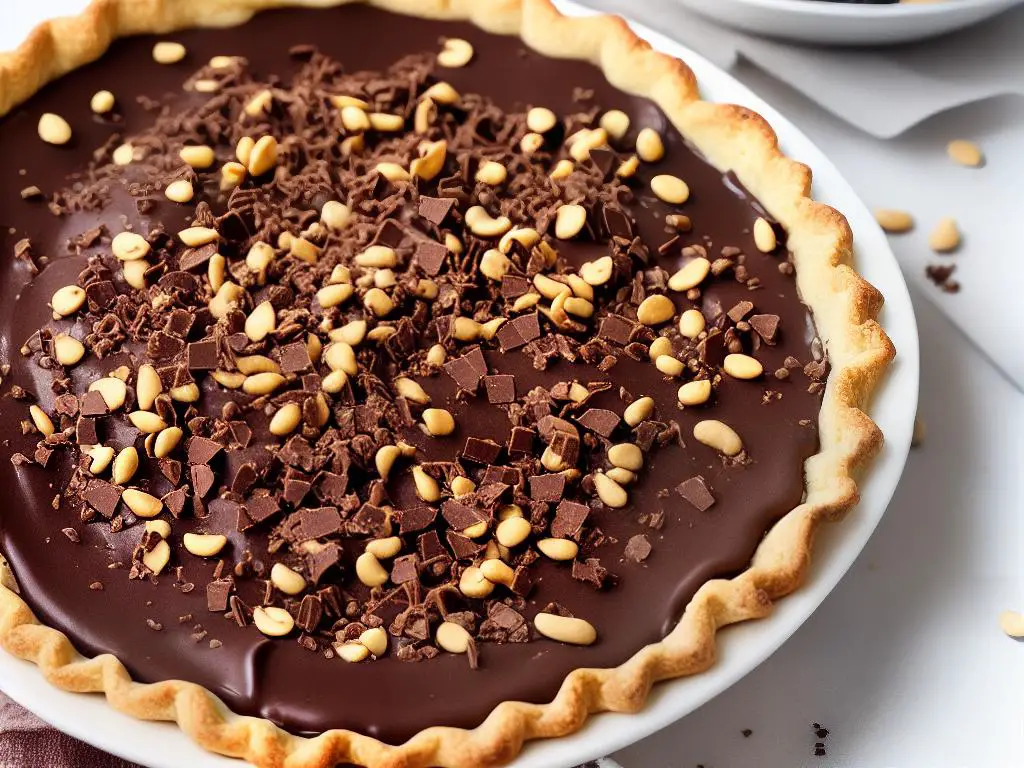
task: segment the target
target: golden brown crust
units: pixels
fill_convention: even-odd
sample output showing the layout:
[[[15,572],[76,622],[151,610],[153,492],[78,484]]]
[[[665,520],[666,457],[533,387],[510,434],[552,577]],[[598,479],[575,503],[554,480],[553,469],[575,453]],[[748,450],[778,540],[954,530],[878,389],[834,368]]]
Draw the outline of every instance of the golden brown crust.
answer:
[[[773,601],[798,588],[805,576],[818,523],[839,518],[858,500],[856,477],[882,445],[882,434],[864,411],[876,384],[896,352],[876,319],[883,297],[852,269],[852,232],[841,213],[810,198],[811,170],[781,154],[774,132],[762,117],[744,108],[701,101],[693,74],[683,62],[652,50],[617,17],[566,18],[545,0],[370,0],[375,5],[415,15],[466,19],[492,32],[520,35],[531,47],[549,56],[584,59],[597,63],[614,86],[655,100],[676,126],[717,168],[730,169],[786,230],[797,268],[798,287],[827,346],[831,370],[819,419],[820,451],[805,463],[807,491],[804,502],[773,526],[757,549],[749,569],[733,579],[707,581],[696,594],[676,627],[663,641],[644,648],[616,669],[578,669],[567,677],[555,699],[548,704],[502,703],[474,730],[437,727],[424,730],[404,744],[393,747],[352,731],[334,730],[310,739],[289,735],[263,719],[236,716],[204,688],[184,681],[135,684],[117,658],[107,655],[88,660],[77,653],[62,633],[41,625],[18,595],[5,563],[0,560],[0,643],[7,651],[37,664],[48,681],[68,691],[103,692],[116,709],[143,719],[174,721],[203,748],[269,768],[326,768],[341,761],[381,768],[484,768],[512,760],[526,740],[572,734],[596,711],[638,711],[654,682],[703,671],[715,661],[717,628],[769,614]],[[184,27],[238,24],[262,8],[286,5],[336,5],[350,0],[95,0],[80,17],[44,22],[14,54],[0,54],[0,116],[32,95],[47,82],[102,55],[114,37],[141,32],[165,32]]]

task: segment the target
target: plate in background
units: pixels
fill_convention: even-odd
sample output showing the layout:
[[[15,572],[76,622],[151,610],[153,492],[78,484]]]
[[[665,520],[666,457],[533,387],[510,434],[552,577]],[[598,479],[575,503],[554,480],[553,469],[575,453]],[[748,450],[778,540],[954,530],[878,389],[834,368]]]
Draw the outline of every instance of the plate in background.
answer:
[[[805,43],[825,45],[885,45],[921,40],[967,27],[1019,4],[1024,0],[942,0],[904,4],[868,5],[818,0],[675,0],[685,6],[709,18],[754,34],[783,38]]]

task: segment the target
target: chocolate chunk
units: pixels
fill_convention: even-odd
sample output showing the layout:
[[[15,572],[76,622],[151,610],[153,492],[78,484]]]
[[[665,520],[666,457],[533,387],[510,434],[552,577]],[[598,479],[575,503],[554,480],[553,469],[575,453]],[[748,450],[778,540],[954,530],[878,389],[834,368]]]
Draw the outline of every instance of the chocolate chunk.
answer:
[[[202,499],[208,495],[214,485],[215,475],[208,465],[190,465],[190,475],[193,491],[196,497]]]
[[[618,344],[624,346],[630,342],[635,324],[627,318],[614,314],[610,314],[601,320],[598,333],[599,337]]]
[[[158,467],[160,472],[172,485],[176,486],[180,484],[182,473],[182,466],[180,461],[168,458],[163,458],[158,460]]]
[[[44,443],[37,444],[34,454],[34,459],[37,464],[44,468],[46,468],[53,453],[54,449],[48,446]]]
[[[238,627],[243,627],[247,626],[251,613],[247,605],[236,595],[231,595],[228,600],[228,611],[232,620],[235,622]]]
[[[164,331],[169,334],[178,338],[184,339],[188,334],[194,322],[194,315],[190,312],[183,309],[176,308],[172,309],[165,322]]]
[[[514,467],[492,466],[487,466],[481,479],[481,485],[485,485],[497,483],[503,484],[509,487],[513,487],[521,484],[522,474],[518,468]]]
[[[181,517],[185,509],[189,495],[188,489],[185,486],[174,490],[163,496],[161,500],[167,508],[173,517],[177,519]]]
[[[473,496],[475,503],[482,508],[491,510],[495,508],[497,504],[507,493],[514,483],[499,481],[494,481],[487,479],[486,474],[480,485],[475,492]],[[512,468],[503,468],[508,470],[517,471]],[[509,475],[503,475],[507,479]]]
[[[98,313],[107,310],[113,303],[117,297],[117,292],[113,283],[108,280],[91,282],[85,289],[89,309],[91,312]]]
[[[317,494],[320,499],[337,505],[341,505],[345,499],[348,489],[349,479],[347,474],[339,474],[325,471],[319,479],[316,485],[316,490]]]
[[[211,258],[217,253],[218,249],[216,243],[211,243],[195,248],[190,248],[183,251],[179,257],[178,265],[180,270],[189,271],[200,268],[204,268]]]
[[[556,431],[552,436],[550,443],[551,452],[560,457],[565,465],[570,466],[574,466],[578,463],[580,444],[580,438],[576,434],[560,431]]]
[[[384,508],[368,502],[362,505],[356,513],[348,522],[346,526],[346,532],[350,535],[364,536],[368,535],[377,538],[381,538],[388,535],[389,530],[388,511]]]
[[[308,472],[313,469],[313,452],[308,442],[301,437],[296,435],[287,441],[282,447],[279,452],[279,457],[285,464],[302,470]]]
[[[373,244],[381,245],[395,249],[397,249],[410,239],[410,235],[403,225],[393,219],[386,219],[381,225],[373,239]]]
[[[481,640],[500,643],[521,643],[529,641],[530,632],[529,627],[524,617],[514,609],[503,603],[494,601],[488,605],[488,617],[480,624],[479,636]]]
[[[310,359],[306,345],[302,342],[295,342],[286,345],[281,348],[280,364],[282,373],[286,374],[306,371],[312,367],[312,363]]]
[[[258,476],[255,463],[247,462],[240,465],[235,473],[231,483],[231,491],[240,496],[244,496],[256,481]]]
[[[470,506],[454,499],[449,499],[443,502],[441,512],[445,519],[452,528],[458,531],[462,531],[486,519],[482,513]]]
[[[82,397],[81,401],[80,412],[82,416],[90,417],[104,416],[109,412],[105,401],[102,395],[99,391],[87,391]]]
[[[521,597],[526,597],[532,589],[533,583],[532,577],[527,566],[521,565],[516,567],[514,571],[512,584],[510,586],[512,592]]]
[[[533,476],[529,478],[531,498],[535,501],[546,502],[560,502],[565,492],[566,478],[562,473],[550,474]]]
[[[516,398],[515,385],[515,376],[506,374],[486,375],[483,380],[486,394],[489,402],[493,404],[506,404],[514,402]]]
[[[189,464],[209,464],[212,459],[222,450],[222,446],[218,443],[210,439],[198,436],[194,436],[188,441],[187,452],[187,459]]]
[[[432,530],[417,536],[417,546],[420,558],[424,561],[429,561],[438,557],[447,556],[447,552],[440,540],[438,533]]]
[[[478,464],[485,465],[491,464],[499,457],[501,450],[501,446],[492,440],[487,440],[474,437],[468,437],[462,450],[460,453],[460,457],[467,461]]]
[[[300,542],[335,535],[343,531],[343,523],[336,507],[320,507],[301,509],[289,517],[288,521],[296,520],[292,532],[295,540]]]
[[[605,206],[603,213],[605,227],[611,237],[618,237],[628,240],[632,240],[633,236],[633,230],[631,221],[625,213],[620,209],[609,206]],[[593,156],[593,149],[590,154]]]
[[[725,334],[717,329],[712,329],[706,338],[699,342],[697,348],[700,359],[707,364],[712,366],[719,367],[721,366],[727,353]]]
[[[188,366],[190,370],[212,370],[217,368],[218,362],[218,352],[216,340],[211,340],[213,339],[190,343],[187,348],[188,360]]]
[[[320,598],[315,595],[305,595],[300,603],[295,623],[303,632],[312,633],[318,628],[323,615],[323,610]]]
[[[614,169],[618,167],[618,157],[616,153],[606,148],[595,148],[590,150],[589,155],[589,159],[599,171],[603,180],[607,181],[611,179],[614,174]],[[613,235],[618,233],[610,231]],[[626,237],[625,235],[618,235]]]
[[[265,495],[263,496],[253,496],[246,500],[245,505],[245,509],[248,516],[254,523],[260,523],[268,519],[280,511],[280,506],[277,500],[273,496]]]
[[[181,339],[162,331],[157,331],[151,334],[147,342],[147,353],[150,358],[156,361],[162,361],[175,357],[184,347],[184,343]]]
[[[95,445],[100,442],[97,431],[96,423],[96,419],[83,416],[80,416],[76,422],[76,440],[79,445]]]
[[[510,436],[508,444],[508,452],[510,457],[514,459],[529,456],[533,453],[533,444],[537,434],[534,430],[523,427],[513,427]]]
[[[306,496],[312,489],[312,483],[306,480],[294,478],[287,478],[283,484],[283,490],[281,496],[282,500],[294,507],[299,507]]]
[[[678,494],[684,499],[691,503],[697,509],[702,512],[708,509],[716,502],[711,488],[703,476],[697,475],[680,483],[675,489]]]
[[[395,511],[395,515],[399,524],[401,535],[423,531],[433,524],[437,514],[436,508],[422,505]]]
[[[418,579],[418,572],[417,568],[418,556],[414,554],[400,556],[393,561],[391,573],[391,579],[393,583],[398,584],[414,581]]]
[[[577,420],[582,426],[593,431],[606,438],[610,437],[621,422],[620,416],[614,412],[606,409],[590,408],[581,415]]]
[[[415,261],[425,274],[432,277],[438,275],[447,262],[448,250],[443,244],[425,240],[418,243],[415,253]]]
[[[166,292],[179,295],[190,299],[199,289],[199,281],[191,274],[184,271],[172,271],[161,276],[158,282],[159,287]]]
[[[470,560],[474,558],[484,549],[484,545],[475,543],[473,540],[461,533],[451,530],[447,530],[446,536],[449,546],[456,560]]]
[[[639,563],[647,559],[653,549],[647,537],[643,534],[638,534],[631,537],[628,541],[624,550],[624,555],[626,559]]]
[[[233,589],[233,581],[228,578],[214,580],[207,584],[207,605],[209,611],[214,612],[222,613],[227,610],[230,596]]]
[[[506,274],[502,277],[501,288],[501,294],[503,298],[514,299],[519,297],[528,293],[532,285],[531,281],[525,277],[518,275]]]
[[[573,562],[571,573],[572,578],[590,584],[597,589],[601,589],[606,583],[608,576],[607,570],[600,563],[599,558],[588,558],[583,561],[577,560]]]
[[[83,496],[86,502],[97,512],[108,520],[112,518],[120,501],[121,488],[101,480],[95,480],[90,482]]]
[[[469,352],[444,364],[445,371],[455,382],[459,388],[471,393],[475,393],[481,380],[487,372],[487,365],[481,349],[477,347]]]
[[[341,547],[333,543],[311,548],[304,557],[310,581],[317,585],[329,570],[339,565],[342,555]]]
[[[772,314],[757,314],[751,316],[747,322],[766,344],[772,345],[775,344],[780,321],[780,316]]]
[[[243,421],[231,421],[228,425],[235,443],[244,448],[248,446],[252,435],[252,429]]]
[[[521,315],[501,325],[496,335],[502,352],[506,352],[517,349],[540,337],[539,313],[534,312],[527,314]]]
[[[440,227],[456,204],[456,200],[451,198],[440,198],[421,196],[419,202],[418,215],[435,225]]]
[[[728,317],[735,323],[738,323],[744,319],[754,308],[754,304],[749,301],[743,300],[734,305],[727,313]]]
[[[555,512],[555,517],[551,524],[551,536],[557,538],[569,538],[578,540],[582,532],[582,528],[590,513],[590,508],[583,504],[568,500],[562,500],[558,505]]]

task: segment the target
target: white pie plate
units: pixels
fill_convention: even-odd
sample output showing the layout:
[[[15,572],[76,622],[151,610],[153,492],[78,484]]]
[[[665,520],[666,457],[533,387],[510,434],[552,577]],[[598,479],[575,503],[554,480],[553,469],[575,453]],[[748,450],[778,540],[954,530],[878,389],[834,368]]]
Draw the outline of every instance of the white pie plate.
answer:
[[[676,0],[691,9],[718,21],[755,34],[781,38],[818,45],[885,45],[920,40],[958,30],[983,20],[1022,2],[1022,0],[946,0],[937,2],[891,5],[864,5],[816,0]]]
[[[531,744],[514,764],[515,768],[565,768],[612,752],[641,739],[688,714],[742,678],[772,654],[814,611],[853,563],[882,516],[900,478],[909,449],[917,403],[919,367],[917,329],[907,287],[885,237],[863,203],[824,155],[793,125],[737,81],[690,50],[646,28],[634,24],[635,31],[659,49],[686,60],[696,73],[706,99],[742,104],[759,112],[774,126],[787,153],[815,169],[815,196],[846,213],[857,239],[857,267],[887,298],[881,321],[898,349],[898,357],[877,395],[870,413],[886,435],[886,445],[863,483],[861,504],[839,525],[826,526],[815,546],[815,563],[805,586],[780,602],[774,614],[766,619],[728,628],[719,635],[720,659],[711,670],[696,676],[658,685],[644,711],[634,715],[604,714],[590,718],[584,730],[569,738]],[[155,768],[239,768],[241,762],[208,754],[190,741],[174,724],[140,722],[114,711],[100,696],[65,693],[47,684],[33,665],[0,652],[0,686],[8,695],[62,731],[122,757]],[[588,13],[573,3],[558,2],[566,13]]]

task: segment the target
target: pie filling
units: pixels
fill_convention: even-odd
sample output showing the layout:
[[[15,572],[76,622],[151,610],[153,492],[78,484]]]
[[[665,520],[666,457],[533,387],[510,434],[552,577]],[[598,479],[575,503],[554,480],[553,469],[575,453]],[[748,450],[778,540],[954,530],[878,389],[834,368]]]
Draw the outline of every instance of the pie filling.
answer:
[[[237,28],[176,33],[170,46],[146,37],[118,41],[102,59],[59,80],[0,122],[0,206],[5,382],[2,545],[31,607],[86,654],[113,653],[139,681],[182,679],[202,684],[239,713],[263,716],[298,734],[344,726],[395,742],[431,725],[476,726],[502,700],[549,701],[573,668],[616,666],[669,631],[702,583],[744,571],[764,531],[802,500],[804,461],[817,450],[816,419],[827,369],[779,230],[738,183],[701,160],[650,102],[615,91],[590,64],[541,57],[515,38],[492,36],[466,24],[413,20],[357,5],[328,10],[266,12]]]

